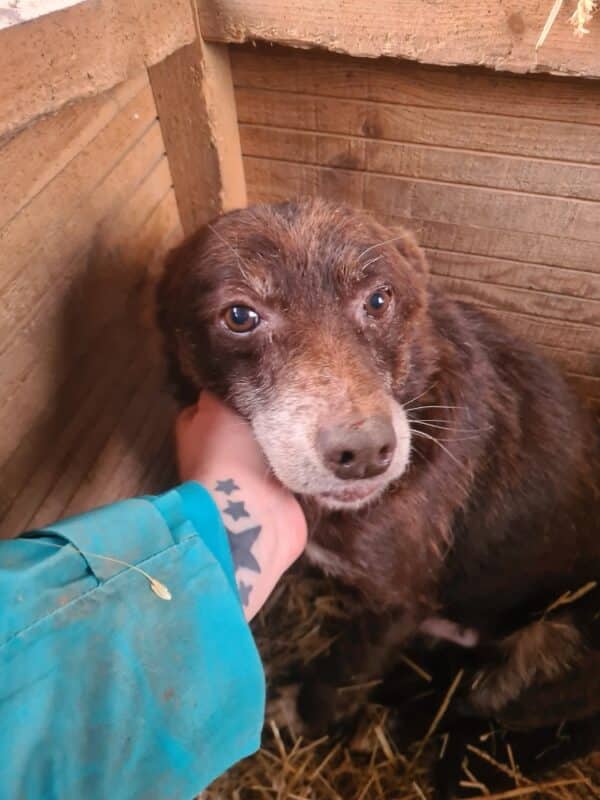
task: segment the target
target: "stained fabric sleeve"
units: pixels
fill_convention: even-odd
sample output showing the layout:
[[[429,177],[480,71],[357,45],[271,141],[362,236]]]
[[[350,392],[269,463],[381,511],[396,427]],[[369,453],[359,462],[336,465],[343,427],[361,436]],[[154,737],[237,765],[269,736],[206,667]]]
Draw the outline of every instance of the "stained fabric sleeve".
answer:
[[[126,500],[61,522],[0,544],[0,780],[2,797],[24,800],[152,800],[190,800],[223,771],[258,748],[264,715],[264,673],[238,597],[229,547],[220,515],[210,495],[196,483],[187,483],[159,497]],[[161,598],[152,588],[152,578],[167,588],[171,600]]]

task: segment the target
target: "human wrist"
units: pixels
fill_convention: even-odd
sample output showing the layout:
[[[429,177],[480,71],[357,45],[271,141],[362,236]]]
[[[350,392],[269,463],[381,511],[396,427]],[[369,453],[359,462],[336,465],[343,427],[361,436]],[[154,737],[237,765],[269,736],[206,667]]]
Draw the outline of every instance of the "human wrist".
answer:
[[[252,619],[260,609],[281,576],[302,552],[306,539],[306,523],[297,501],[271,477],[257,477],[252,470],[236,467],[228,469],[198,471],[189,478],[204,487],[212,498],[220,514],[231,553],[240,600],[247,620]]]
[[[306,522],[297,500],[274,477],[249,425],[240,417],[215,398],[204,393],[198,404],[181,412],[177,420],[176,431],[178,466],[181,480],[197,482],[209,493],[221,517],[231,553],[237,586],[246,619],[250,620],[259,610],[283,573],[303,551],[306,540]]]

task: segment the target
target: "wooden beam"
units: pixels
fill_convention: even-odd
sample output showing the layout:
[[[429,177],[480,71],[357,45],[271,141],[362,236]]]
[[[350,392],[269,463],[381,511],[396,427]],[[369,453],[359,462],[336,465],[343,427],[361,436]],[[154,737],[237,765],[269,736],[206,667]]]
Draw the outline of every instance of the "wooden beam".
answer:
[[[569,20],[574,4],[565,2],[543,47],[536,51],[536,44],[552,5],[551,0],[522,0],[518,3],[504,3],[499,0],[483,3],[478,0],[448,0],[439,4],[426,0],[320,0],[253,0],[198,0],[202,32],[207,40],[225,43],[261,41],[303,48],[317,47],[358,57],[388,56],[441,65],[475,65],[519,73],[542,72],[600,78],[600,13],[590,22],[588,34],[578,39]]]
[[[79,4],[0,31],[0,137],[12,135],[38,117],[55,111],[71,101],[103,92],[131,77],[193,40],[195,35],[193,13],[187,0],[96,0]]]
[[[219,213],[246,205],[246,190],[234,94],[228,53],[226,46],[205,44],[200,37],[196,41],[176,52],[149,70],[149,74],[171,171],[176,196],[184,233],[190,234]]]

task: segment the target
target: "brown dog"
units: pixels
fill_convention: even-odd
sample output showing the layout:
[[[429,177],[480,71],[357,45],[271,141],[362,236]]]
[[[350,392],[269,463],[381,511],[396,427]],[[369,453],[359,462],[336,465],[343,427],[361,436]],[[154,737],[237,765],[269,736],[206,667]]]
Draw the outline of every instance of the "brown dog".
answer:
[[[493,641],[499,657],[480,677],[467,698],[473,712],[511,718],[518,725],[544,725],[600,712],[597,670],[588,674],[599,654],[588,649],[598,630],[596,581],[600,575],[600,504],[597,427],[552,365],[476,307],[449,300],[429,283],[425,258],[409,233],[392,234],[363,213],[317,200],[246,209],[225,215],[193,237],[171,255],[159,293],[160,323],[166,336],[173,375],[183,400],[194,398],[202,386],[214,391],[249,419],[276,476],[300,497],[310,522],[309,559],[360,592],[371,615],[369,652],[352,634],[355,646],[317,669],[321,689],[304,688],[304,713],[310,719],[317,695],[323,712],[323,689],[358,669],[380,669],[389,652],[418,633],[448,639],[468,647]],[[543,613],[559,596],[584,588],[579,600]],[[536,698],[550,687],[553,700],[542,708]]]

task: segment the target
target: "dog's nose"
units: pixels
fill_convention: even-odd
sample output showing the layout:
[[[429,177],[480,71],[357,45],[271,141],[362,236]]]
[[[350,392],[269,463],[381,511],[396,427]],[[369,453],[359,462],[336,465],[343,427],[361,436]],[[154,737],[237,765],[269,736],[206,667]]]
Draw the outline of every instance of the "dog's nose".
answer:
[[[338,477],[344,479],[361,479],[375,476],[384,472],[390,465],[396,445],[396,437],[391,422],[387,417],[380,415],[367,418],[348,420],[343,423],[320,429],[317,439],[319,451],[325,465]]]

